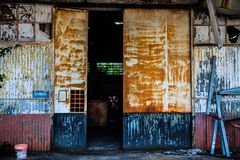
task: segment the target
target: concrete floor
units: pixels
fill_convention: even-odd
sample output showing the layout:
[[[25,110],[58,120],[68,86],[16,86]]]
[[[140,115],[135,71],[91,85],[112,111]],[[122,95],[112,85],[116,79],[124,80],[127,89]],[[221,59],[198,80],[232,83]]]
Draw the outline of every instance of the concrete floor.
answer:
[[[36,159],[43,160],[223,160],[224,158],[219,157],[215,157],[207,155],[203,155],[203,153],[200,154],[202,155],[196,155],[195,151],[188,150],[176,151],[125,151],[120,150],[116,151],[99,151],[71,152],[64,153],[56,152],[42,152],[28,153],[27,159],[32,160],[38,160]],[[2,160],[10,160],[17,159],[12,156],[10,157],[5,157],[0,158]]]

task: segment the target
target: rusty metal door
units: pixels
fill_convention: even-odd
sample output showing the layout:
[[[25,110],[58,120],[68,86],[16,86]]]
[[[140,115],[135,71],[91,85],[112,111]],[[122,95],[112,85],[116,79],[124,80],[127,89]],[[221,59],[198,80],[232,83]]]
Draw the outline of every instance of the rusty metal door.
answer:
[[[54,120],[54,148],[85,148],[86,144],[86,126],[87,92],[87,53],[88,31],[88,12],[84,10],[64,9],[60,8],[56,8],[55,11],[55,58],[55,79]]]
[[[171,9],[124,9],[124,44],[123,48],[124,54],[123,58],[124,68],[124,117],[124,141],[123,143],[125,148],[173,147],[188,147],[190,144],[191,127],[190,114],[191,110],[190,91],[190,27],[189,10]],[[178,129],[171,130],[173,126]],[[186,135],[177,134],[178,132]],[[172,134],[168,133],[175,132]]]

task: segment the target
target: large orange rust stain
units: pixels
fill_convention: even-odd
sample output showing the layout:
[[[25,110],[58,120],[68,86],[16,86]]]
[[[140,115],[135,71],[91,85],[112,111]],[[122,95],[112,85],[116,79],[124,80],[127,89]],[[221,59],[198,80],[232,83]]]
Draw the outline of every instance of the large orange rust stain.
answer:
[[[55,85],[64,88],[71,88],[86,89],[86,77],[87,43],[87,14],[83,12],[79,12],[68,10],[57,9],[56,11],[55,40],[55,48],[56,52],[55,57],[56,62],[55,63]]]
[[[190,46],[189,11],[185,10],[143,9],[128,9],[124,11],[124,112],[191,112],[190,101]]]

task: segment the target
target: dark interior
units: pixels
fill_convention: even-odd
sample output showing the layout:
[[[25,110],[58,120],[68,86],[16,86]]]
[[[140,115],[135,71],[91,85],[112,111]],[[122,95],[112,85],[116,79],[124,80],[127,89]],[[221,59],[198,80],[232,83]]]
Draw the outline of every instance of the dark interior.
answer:
[[[122,144],[122,133],[123,91],[123,77],[122,73],[123,69],[122,64],[123,59],[122,46],[123,33],[122,16],[123,18],[122,12],[98,11],[89,12],[88,53],[88,60],[89,64],[88,69],[88,116],[87,145],[89,150],[112,150],[121,148]]]

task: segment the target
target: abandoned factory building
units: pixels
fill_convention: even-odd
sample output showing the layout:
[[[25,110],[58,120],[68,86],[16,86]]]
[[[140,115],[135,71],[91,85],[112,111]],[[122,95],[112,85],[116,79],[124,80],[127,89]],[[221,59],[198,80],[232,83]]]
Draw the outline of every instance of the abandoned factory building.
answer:
[[[216,143],[212,149],[224,147],[228,154],[228,146],[232,151],[240,147],[240,130],[239,126],[240,110],[240,40],[240,2],[236,0],[227,1],[219,0],[212,1],[188,0],[91,0],[10,0],[3,0],[0,4],[0,143],[7,142],[12,144],[27,143],[30,151],[47,151],[55,149],[73,149],[86,150],[106,148],[113,149],[150,149],[183,148],[198,148],[210,150],[212,145]]]

